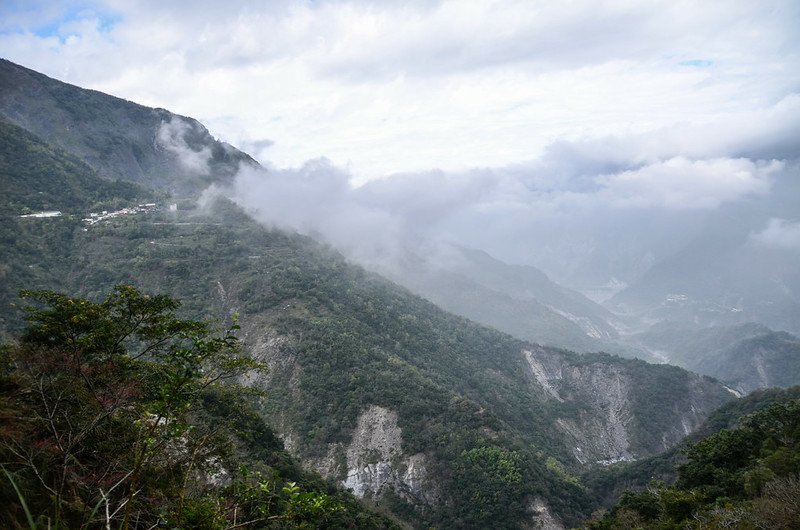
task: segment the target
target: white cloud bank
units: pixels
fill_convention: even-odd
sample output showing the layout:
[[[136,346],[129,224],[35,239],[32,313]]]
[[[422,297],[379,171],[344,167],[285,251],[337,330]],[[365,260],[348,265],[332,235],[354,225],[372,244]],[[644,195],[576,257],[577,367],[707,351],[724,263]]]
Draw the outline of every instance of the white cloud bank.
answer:
[[[354,255],[391,254],[416,237],[447,239],[486,249],[504,259],[537,264],[556,274],[580,268],[585,261],[614,268],[625,260],[651,263],[712,225],[782,242],[777,233],[793,233],[791,221],[765,227],[768,219],[800,219],[799,163],[800,131],[800,3],[792,0],[697,2],[687,0],[538,2],[510,0],[380,2],[337,0],[309,2],[70,0],[57,4],[36,0],[0,5],[0,51],[7,58],[57,78],[200,119],[222,140],[250,151],[270,169],[266,176],[244,171],[237,182],[237,198],[267,222],[321,235]],[[160,141],[190,163],[201,164],[204,153],[187,152],[180,131],[168,124]]]
[[[717,208],[721,203],[737,200],[750,195],[766,195],[770,188],[769,176],[784,167],[782,162],[755,163],[747,159],[716,159],[693,161],[683,157],[674,157],[665,161],[611,175],[600,176],[595,180],[603,187],[600,196],[612,205],[622,207],[661,207],[675,209]]]
[[[794,221],[777,218],[771,218],[765,228],[761,231],[752,235],[753,240],[765,246],[784,249],[793,249],[800,250],[800,221]]]
[[[800,85],[800,4],[791,0],[717,3],[665,0],[643,3],[620,1],[534,2],[519,0],[380,2],[347,1],[295,2],[104,0],[49,2],[7,3],[0,11],[0,47],[5,57],[65,80],[198,118],[223,139],[237,146],[268,137],[275,143],[261,155],[278,167],[300,167],[307,160],[325,156],[361,182],[392,173],[431,170],[463,171],[475,167],[501,167],[538,158],[556,141],[572,142],[725,125],[725,130],[748,129],[752,117],[795,93]],[[674,140],[693,150],[722,141],[710,136]],[[701,158],[687,151],[680,154],[691,159]],[[742,156],[725,152],[713,156]]]
[[[205,146],[198,150],[191,149],[186,140],[186,135],[192,131],[194,125],[176,116],[168,122],[162,122],[156,137],[158,145],[175,155],[185,169],[197,175],[206,175],[210,173],[209,162],[212,155],[210,147]]]

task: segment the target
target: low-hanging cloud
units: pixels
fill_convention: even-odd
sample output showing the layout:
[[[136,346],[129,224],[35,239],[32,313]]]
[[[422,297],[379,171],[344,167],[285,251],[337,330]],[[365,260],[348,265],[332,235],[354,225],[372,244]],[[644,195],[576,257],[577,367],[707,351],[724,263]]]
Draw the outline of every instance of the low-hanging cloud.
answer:
[[[310,160],[298,169],[265,171],[259,168],[241,168],[234,185],[232,198],[263,223],[318,237],[335,246],[351,257],[364,263],[387,260],[389,255],[395,254],[405,235],[402,219],[385,209],[360,202],[350,183],[350,176],[324,159]]]
[[[195,125],[177,116],[173,116],[169,122],[163,121],[157,133],[157,141],[159,145],[176,156],[182,167],[192,173],[199,175],[206,175],[210,173],[209,162],[212,156],[210,147],[204,146],[198,149],[194,149],[187,143],[186,135],[192,132]]]
[[[290,170],[273,169],[267,173],[243,170],[237,180],[235,198],[265,222],[321,237],[362,263],[384,267],[408,250],[418,251],[422,241],[445,241],[481,248],[507,261],[537,265],[561,281],[588,275],[602,282],[613,276],[629,280],[702,235],[744,235],[760,232],[770,217],[800,215],[790,195],[797,192],[798,151],[796,118],[800,117],[800,98],[792,95],[765,110],[750,115],[748,128],[723,120],[693,126],[688,124],[635,134],[553,141],[537,159],[513,165],[455,171],[435,170],[399,173],[355,187],[352,174],[323,158]],[[420,252],[431,255],[431,246]],[[742,219],[733,224],[725,219]]]
[[[596,181],[602,188],[596,196],[616,207],[687,209],[705,209],[718,207],[721,203],[734,201],[752,195],[765,195],[770,189],[769,177],[783,167],[783,163],[776,161],[757,163],[747,159],[717,159],[693,161],[683,157],[677,157],[664,161],[610,175],[598,176]]]
[[[795,221],[778,218],[771,218],[764,229],[751,235],[752,240],[764,246],[781,249],[787,249],[800,250],[800,221]]]
[[[261,161],[266,160],[266,155],[269,148],[273,146],[275,142],[273,140],[264,138],[255,140],[245,139],[237,141],[239,148],[257,160]]]
[[[615,256],[614,261],[631,260],[631,269],[640,272],[647,264],[674,251],[704,230],[703,220],[730,205],[758,201],[769,203],[773,180],[781,177],[787,166],[782,161],[724,157],[697,160],[676,156],[646,164],[626,165],[623,156],[577,162],[569,148],[552,149],[548,159],[510,167],[453,172],[439,171],[399,174],[356,187],[350,174],[324,158],[310,161],[297,169],[279,170],[242,169],[235,182],[233,198],[264,223],[322,238],[362,264],[386,270],[409,252],[433,257],[438,251],[430,242],[443,241],[482,248],[505,260],[535,264],[557,274],[580,268],[583,260],[603,259],[604,252]],[[609,166],[619,170],[608,174]],[[558,162],[558,153],[566,158]]]

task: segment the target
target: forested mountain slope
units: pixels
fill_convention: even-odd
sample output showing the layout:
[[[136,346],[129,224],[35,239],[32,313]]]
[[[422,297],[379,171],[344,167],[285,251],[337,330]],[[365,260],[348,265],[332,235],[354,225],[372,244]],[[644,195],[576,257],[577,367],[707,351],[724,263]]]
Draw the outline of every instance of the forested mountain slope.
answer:
[[[448,314],[379,277],[347,263],[340,255],[310,240],[261,228],[224,200],[211,213],[167,212],[120,218],[84,229],[73,219],[71,241],[40,252],[51,257],[52,275],[42,283],[94,298],[116,282],[132,282],[149,291],[164,292],[184,300],[190,314],[221,318],[240,312],[246,346],[271,366],[265,380],[252,382],[267,389],[266,418],[284,437],[295,455],[362,494],[380,497],[396,512],[418,523],[460,527],[479,526],[495,520],[510,528],[533,517],[534,507],[544,504],[562,521],[575,523],[592,505],[572,476],[583,464],[651,455],[677,442],[731,395],[718,384],[676,368],[600,355],[581,356],[528,344]]]
[[[110,210],[155,199],[158,195],[152,191],[127,181],[112,181],[101,177],[91,168],[73,156],[49,145],[27,131],[0,119],[0,240],[3,250],[0,270],[0,299],[3,309],[0,313],[0,337],[4,332],[21,329],[19,319],[9,313],[11,304],[16,301],[18,290],[39,286],[58,287],[63,284],[62,270],[68,266],[69,252],[79,224],[76,220],[88,215],[90,211]],[[63,216],[50,218],[20,217],[24,215],[42,211],[60,211]]]
[[[663,322],[655,325],[646,332],[634,337],[647,347],[656,349],[669,358],[670,362],[696,372],[715,377],[741,392],[747,393],[760,388],[795,386],[800,382],[800,339],[786,332],[776,332],[762,325],[752,323],[747,324],[701,328],[690,323]]]
[[[216,141],[202,124],[193,119],[176,115],[164,109],[153,109],[98,92],[63,83],[0,58],[0,113],[6,120],[27,130],[53,146],[58,147],[80,159],[105,178],[131,180],[154,189],[175,192],[182,194],[198,192],[214,182],[221,183],[230,182],[241,164],[257,165],[253,159],[229,145]]]
[[[333,250],[310,239],[261,226],[224,197],[206,197],[199,203],[187,200],[174,212],[163,206],[87,224],[78,212],[95,204],[64,201],[62,217],[31,219],[10,214],[2,219],[4,235],[25,227],[8,242],[27,250],[3,254],[2,270],[9,285],[54,289],[98,301],[115,283],[131,283],[148,292],[161,292],[183,300],[186,315],[225,321],[238,312],[245,346],[271,369],[264,378],[248,378],[245,383],[268,391],[262,411],[267,422],[281,434],[291,452],[310,466],[377,502],[414,526],[519,528],[542,522],[571,525],[588,515],[595,503],[575,475],[588,466],[652,455],[678,442],[732,395],[717,382],[679,369],[599,354],[580,355],[525,342],[448,313],[379,276],[351,264]],[[142,111],[146,123],[139,129],[157,135],[162,113],[115,99],[112,108],[96,107],[92,120],[82,109],[71,140],[58,144],[77,153],[94,142],[96,130],[125,127]],[[130,179],[164,190],[197,191],[202,183],[232,178],[229,158],[217,167],[211,146],[207,167],[194,167],[197,182],[188,180],[193,173],[149,173],[145,164]],[[45,173],[17,174],[14,194],[2,198],[4,211],[45,206],[21,203],[40,192]],[[82,164],[66,157],[63,179],[76,197],[88,197],[103,187]],[[50,168],[62,155],[48,141],[17,134],[28,142],[12,152],[45,153]],[[153,191],[122,187],[125,193],[97,196],[118,205]],[[4,331],[20,329],[20,314],[6,304]],[[197,128],[178,128],[173,145],[190,146]],[[103,164],[88,151],[81,159],[102,177]],[[137,143],[121,131],[123,151]],[[29,124],[45,119],[38,114],[25,119]],[[192,152],[204,154],[207,143]],[[107,97],[93,93],[76,97]],[[45,99],[58,107],[59,99]],[[152,153],[163,152],[151,143]]]
[[[657,466],[643,462],[622,470],[616,477],[628,476],[640,482],[637,491],[628,491],[608,513],[596,516],[588,527],[594,529],[631,528],[797,528],[800,523],[800,483],[797,476],[800,471],[800,386],[784,391],[774,390],[755,393],[747,398],[720,409],[684,447],[680,456],[673,449],[670,458],[661,458]],[[641,472],[659,469],[669,483],[652,482],[643,490],[645,476]]]

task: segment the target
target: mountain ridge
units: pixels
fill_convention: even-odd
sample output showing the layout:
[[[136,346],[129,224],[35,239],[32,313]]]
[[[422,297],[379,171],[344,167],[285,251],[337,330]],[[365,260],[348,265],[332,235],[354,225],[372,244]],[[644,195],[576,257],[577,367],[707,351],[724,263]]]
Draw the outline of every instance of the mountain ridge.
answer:
[[[186,199],[175,212],[162,206],[144,213],[110,219],[88,226],[72,214],[27,225],[26,238],[13,240],[31,252],[3,264],[6,277],[32,288],[54,288],[94,299],[116,283],[133,283],[150,292],[163,292],[183,300],[188,315],[227,321],[238,313],[248,348],[271,364],[267,379],[248,382],[263,387],[271,395],[261,411],[295,455],[417,527],[522,527],[548,519],[572,526],[588,515],[594,506],[575,477],[580,469],[609,460],[644,457],[675,443],[719,405],[734,398],[719,382],[676,368],[600,354],[582,355],[532,344],[450,314],[380,276],[348,262],[340,253],[307,237],[263,227],[223,196],[206,195],[201,203]],[[216,166],[211,156],[207,171],[183,171],[172,184],[161,173],[141,180],[163,191],[194,193],[209,183],[231,178],[235,159],[224,159]],[[175,141],[196,153],[213,152],[214,138],[201,134],[204,144],[189,145],[194,130],[178,127]],[[146,159],[176,161],[177,155],[150,141]],[[167,122],[148,117],[140,129],[152,139]],[[77,143],[87,145],[95,129],[88,124],[72,134],[88,136]],[[12,329],[20,317],[10,313],[4,326]],[[608,445],[591,443],[602,436],[614,441]],[[184,178],[198,178],[191,186],[181,187]],[[114,123],[114,110],[103,127]]]
[[[176,193],[180,195],[197,193],[213,183],[230,183],[241,164],[258,165],[250,156],[213,138],[204,126],[196,120],[174,114],[164,109],[154,109],[96,91],[88,90],[53,79],[0,58],[0,112],[8,121],[25,129],[46,141],[78,157],[105,178],[131,180],[152,188]]]

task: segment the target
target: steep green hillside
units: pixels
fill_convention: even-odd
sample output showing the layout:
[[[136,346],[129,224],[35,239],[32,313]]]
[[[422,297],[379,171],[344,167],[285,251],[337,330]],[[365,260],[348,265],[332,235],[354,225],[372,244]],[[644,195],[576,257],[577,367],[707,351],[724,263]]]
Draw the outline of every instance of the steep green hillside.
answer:
[[[676,442],[730,396],[722,387],[676,368],[599,355],[582,356],[527,344],[448,314],[379,277],[347,263],[340,255],[310,240],[262,228],[223,199],[210,211],[159,212],[119,218],[84,229],[75,225],[69,244],[58,249],[63,258],[49,264],[62,289],[95,298],[116,282],[126,282],[181,298],[190,315],[221,318],[239,311],[248,348],[270,364],[270,374],[261,382],[270,394],[263,409],[269,422],[285,437],[291,451],[328,476],[342,481],[361,495],[374,497],[415,524],[434,524],[449,527],[481,527],[492,521],[499,527],[513,527],[534,517],[535,506],[543,504],[567,524],[576,522],[591,509],[591,501],[571,474],[592,461],[649,456]]]
[[[618,504],[607,513],[594,519],[588,526],[594,529],[630,528],[797,528],[800,524],[800,481],[800,399],[787,392],[777,401],[739,419],[735,428],[725,428],[684,448],[685,461],[677,467],[677,481],[673,486],[651,485],[647,490],[625,493]]]
[[[10,315],[10,304],[15,301],[19,290],[33,286],[44,288],[57,288],[64,285],[63,272],[69,268],[74,237],[79,231],[80,219],[93,211],[110,210],[155,199],[155,193],[130,182],[102,179],[96,172],[76,158],[47,144],[21,128],[0,120],[0,243],[3,249],[0,273],[0,337],[5,332],[19,329],[19,322]],[[45,210],[60,211],[63,215],[53,218],[24,218],[19,216]]]
[[[213,183],[230,182],[241,164],[257,165],[252,158],[228,145],[215,140],[203,126],[195,120],[173,114],[163,109],[153,109],[98,92],[66,84],[0,58],[0,113],[6,120],[27,130],[45,141],[79,158],[104,178],[130,180],[154,189],[170,191],[179,194],[194,194]]]
[[[153,193],[129,182],[119,180],[113,181],[99,177],[94,170],[73,156],[52,147],[25,130],[0,119],[0,173],[3,177],[0,183],[0,215],[11,216],[45,210],[60,210],[66,213],[84,214],[90,211],[113,207],[115,203],[126,203],[152,198]]]

